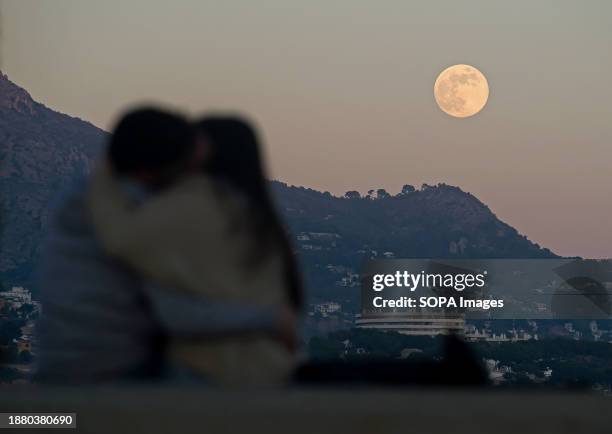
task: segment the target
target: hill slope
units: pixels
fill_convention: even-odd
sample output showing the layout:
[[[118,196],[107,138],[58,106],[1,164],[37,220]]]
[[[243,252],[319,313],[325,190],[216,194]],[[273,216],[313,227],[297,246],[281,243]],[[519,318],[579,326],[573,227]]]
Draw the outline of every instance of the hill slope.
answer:
[[[328,300],[341,302],[346,306],[356,308],[359,280],[355,277],[365,260],[391,258],[548,258],[557,257],[552,252],[533,243],[509,225],[499,220],[491,210],[474,196],[456,187],[446,185],[430,186],[424,185],[419,191],[407,185],[405,192],[394,196],[384,194],[356,197],[355,191],[347,197],[335,197],[330,194],[274,182],[273,187],[298,251],[308,283],[310,302]]]
[[[550,251],[533,243],[510,226],[497,218],[488,207],[471,194],[463,191],[459,188],[443,184],[436,186],[425,185],[419,190],[415,189],[395,196],[387,195],[375,197],[343,198],[301,187],[291,187],[279,182],[274,182],[273,187],[293,232],[322,232],[337,233],[340,237],[336,244],[351,250],[366,249],[393,252],[396,257],[481,258],[532,258],[555,257]]]
[[[46,222],[48,205],[54,194],[73,178],[88,171],[92,160],[100,149],[105,133],[88,122],[56,112],[33,100],[28,92],[9,81],[6,75],[0,73],[0,221],[1,226],[0,243],[0,270],[4,286],[29,282],[33,263],[38,256],[41,237]]]
[[[478,199],[458,188],[445,185],[425,186],[419,190],[409,188],[402,194],[393,197],[383,192],[361,199],[354,191],[350,198],[341,198],[302,187],[292,187],[273,181],[272,186],[298,247],[314,299],[335,298],[333,292],[342,276],[358,268],[365,258],[393,255],[398,258],[419,257],[524,258],[553,257],[551,252],[532,243],[510,226],[502,222]],[[2,229],[0,237],[0,271],[4,286],[31,284],[32,270],[38,259],[40,243],[45,228],[49,203],[55,193],[77,176],[87,173],[104,140],[106,133],[87,122],[56,112],[33,100],[29,94],[0,74],[0,186]]]

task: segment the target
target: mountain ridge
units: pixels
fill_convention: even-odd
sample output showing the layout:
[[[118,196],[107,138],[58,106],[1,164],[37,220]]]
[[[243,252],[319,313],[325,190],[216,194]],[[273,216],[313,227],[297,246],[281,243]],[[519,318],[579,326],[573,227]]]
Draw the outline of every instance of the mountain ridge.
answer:
[[[47,220],[50,203],[55,195],[74,179],[89,172],[91,164],[101,149],[106,133],[88,122],[53,110],[35,101],[27,91],[10,81],[5,74],[0,73],[0,222],[1,226],[0,239],[2,251],[0,258],[0,272],[3,287],[31,283],[33,269],[40,252],[40,247]]]
[[[384,189],[370,190],[365,196],[353,190],[342,197],[304,187],[291,186],[280,181],[272,181],[272,188],[304,264],[306,276],[316,285],[318,281],[322,298],[329,289],[329,276],[323,278],[321,270],[330,264],[341,264],[356,268],[366,252],[390,252],[397,257],[557,257],[552,252],[533,243],[511,226],[498,219],[488,206],[471,194],[455,187],[444,184],[433,186],[425,184],[419,189],[406,185],[398,195],[390,195]],[[6,75],[0,72],[0,191],[1,244],[0,273],[3,286],[32,284],[32,272],[40,256],[40,246],[46,228],[50,203],[55,194],[70,184],[74,179],[87,174],[103,146],[108,133],[81,119],[57,112],[34,100],[28,92],[10,81]],[[332,248],[319,241],[302,242],[307,233],[335,234]]]

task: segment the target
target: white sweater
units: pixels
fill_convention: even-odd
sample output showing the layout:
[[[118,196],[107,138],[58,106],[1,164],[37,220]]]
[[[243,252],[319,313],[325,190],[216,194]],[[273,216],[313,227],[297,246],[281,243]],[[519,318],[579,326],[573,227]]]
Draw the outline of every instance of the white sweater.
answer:
[[[94,225],[101,243],[109,253],[117,257],[145,276],[153,279],[163,286],[219,299],[254,303],[264,306],[278,306],[288,301],[280,248],[267,253],[267,258],[254,268],[245,265],[246,258],[255,241],[248,227],[248,215],[236,195],[227,191],[222,192],[213,180],[203,175],[189,175],[137,206],[128,200],[106,164],[102,164],[94,173],[88,199]],[[275,384],[283,381],[293,367],[293,357],[269,337],[234,337],[211,342],[173,342],[171,355],[185,365],[208,374],[212,379],[225,384]]]

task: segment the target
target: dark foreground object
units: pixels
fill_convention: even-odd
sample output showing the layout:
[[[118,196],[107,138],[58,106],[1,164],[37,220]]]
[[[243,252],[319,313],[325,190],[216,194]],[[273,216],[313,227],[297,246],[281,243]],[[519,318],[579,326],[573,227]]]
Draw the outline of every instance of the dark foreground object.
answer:
[[[0,386],[0,412],[64,412],[77,413],[77,429],[58,432],[103,433],[207,433],[324,434],[419,433],[519,434],[610,433],[609,412],[612,402],[609,398],[582,393],[501,392],[482,389],[443,389],[395,388],[391,389],[361,388],[296,388],[265,390],[219,390],[210,388],[145,386],[133,386],[94,388],[89,387],[49,388],[30,386]]]
[[[361,361],[342,361],[309,363],[298,368],[294,378],[298,384],[309,385],[329,384],[347,386],[353,385],[386,386],[463,386],[479,387],[488,385],[487,371],[476,354],[458,337],[452,335],[445,338],[444,343],[444,357],[439,361],[429,361],[413,362],[402,360],[395,360],[383,359],[379,360],[365,359]]]

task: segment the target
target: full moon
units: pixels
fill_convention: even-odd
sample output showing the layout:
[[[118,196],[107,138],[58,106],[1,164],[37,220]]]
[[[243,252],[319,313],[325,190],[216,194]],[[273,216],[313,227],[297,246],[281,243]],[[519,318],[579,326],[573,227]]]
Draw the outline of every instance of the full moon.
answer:
[[[472,116],[482,110],[488,100],[489,90],[487,79],[479,70],[472,66],[463,64],[458,64],[449,67],[440,73],[434,84],[434,93],[435,99],[440,109],[449,115],[461,118]]]

